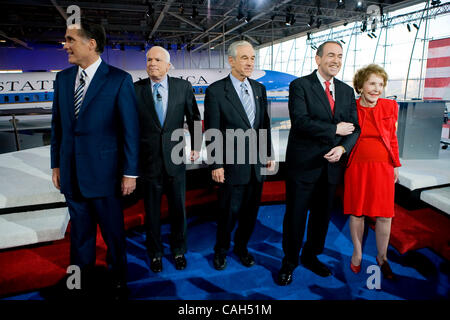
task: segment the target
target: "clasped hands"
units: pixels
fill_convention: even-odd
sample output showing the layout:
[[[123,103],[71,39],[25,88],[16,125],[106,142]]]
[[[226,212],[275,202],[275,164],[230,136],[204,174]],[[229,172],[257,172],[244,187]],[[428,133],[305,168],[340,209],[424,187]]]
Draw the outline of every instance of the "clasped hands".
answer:
[[[337,146],[333,148],[332,148],[328,153],[324,155],[324,158],[331,163],[334,163],[339,161],[342,155],[345,151],[345,149],[341,146]],[[341,122],[337,124],[336,133],[336,135],[345,136],[352,134],[354,132],[355,128],[354,124],[346,122]]]

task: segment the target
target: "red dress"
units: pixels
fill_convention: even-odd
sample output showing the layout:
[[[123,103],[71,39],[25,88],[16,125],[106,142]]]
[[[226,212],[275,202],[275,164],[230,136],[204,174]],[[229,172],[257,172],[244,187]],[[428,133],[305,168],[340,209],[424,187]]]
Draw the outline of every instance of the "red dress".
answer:
[[[361,106],[358,98],[357,103],[361,133],[359,139],[352,152],[352,160],[345,172],[344,185],[344,214],[351,214],[357,216],[384,217],[389,218],[394,216],[394,196],[395,192],[394,171],[394,164],[387,148],[377,127],[375,114],[375,108],[383,108],[382,103],[378,103],[374,108]]]

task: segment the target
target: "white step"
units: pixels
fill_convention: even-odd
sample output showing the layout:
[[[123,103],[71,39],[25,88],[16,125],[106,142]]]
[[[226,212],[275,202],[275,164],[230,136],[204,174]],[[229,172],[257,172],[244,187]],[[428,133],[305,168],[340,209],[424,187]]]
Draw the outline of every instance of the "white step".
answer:
[[[421,192],[420,197],[421,200],[446,213],[450,216],[450,187],[446,187],[444,188],[437,188],[424,191]]]
[[[10,248],[38,243],[63,239],[65,234],[69,219],[68,208],[58,208],[56,209],[50,209],[34,211],[22,212],[0,215],[0,249]]]
[[[408,160],[400,159],[402,165],[399,169],[399,178],[398,183],[403,186],[411,190],[433,187],[448,184],[450,184],[450,149],[445,150],[440,150],[439,155],[439,159],[421,160]]]

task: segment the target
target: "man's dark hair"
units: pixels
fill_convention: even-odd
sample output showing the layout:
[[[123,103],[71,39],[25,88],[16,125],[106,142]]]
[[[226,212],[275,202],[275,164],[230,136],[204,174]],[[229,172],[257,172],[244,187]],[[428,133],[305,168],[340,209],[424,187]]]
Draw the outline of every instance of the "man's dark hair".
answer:
[[[93,23],[89,21],[85,20],[81,20],[81,29],[79,29],[79,35],[87,39],[93,39],[95,40],[97,45],[96,50],[99,54],[103,53],[104,47],[106,43],[106,36],[104,28],[101,25]]]
[[[321,44],[318,48],[316,52],[316,55],[320,56],[321,58],[323,54],[323,49],[326,44],[329,43],[333,43],[337,44],[342,48],[343,48],[341,43],[337,41],[330,40],[328,41],[327,41]]]

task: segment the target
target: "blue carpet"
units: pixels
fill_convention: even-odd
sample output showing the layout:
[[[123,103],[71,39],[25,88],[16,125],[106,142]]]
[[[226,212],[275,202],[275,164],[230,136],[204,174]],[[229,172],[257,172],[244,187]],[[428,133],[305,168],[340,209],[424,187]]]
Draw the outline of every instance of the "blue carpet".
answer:
[[[367,267],[375,264],[376,248],[375,235],[372,229],[366,230],[363,252],[362,271],[357,275],[353,274],[349,267],[352,250],[348,219],[339,212],[334,212],[329,227],[325,250],[318,258],[332,269],[333,276],[326,278],[319,277],[301,265],[294,272],[294,280],[291,285],[284,287],[277,286],[274,281],[281,264],[283,254],[281,246],[284,205],[261,206],[256,227],[249,246],[249,251],[255,256],[256,265],[251,268],[243,267],[234,254],[229,253],[227,269],[220,271],[215,270],[212,263],[216,231],[216,223],[212,218],[203,216],[190,217],[188,221],[188,244],[189,250],[186,256],[189,265],[182,271],[176,271],[168,246],[169,225],[163,224],[162,231],[166,254],[163,259],[163,271],[156,275],[150,270],[145,248],[145,235],[139,228],[128,232],[127,240],[130,299],[171,300],[175,299],[190,300],[323,300],[362,300],[449,299],[449,263],[427,248],[401,255],[390,246],[387,254],[392,268],[398,276],[396,282],[381,279],[381,289],[368,289],[366,282],[370,275],[366,273]],[[42,299],[38,291],[7,298],[13,300],[37,300]]]

